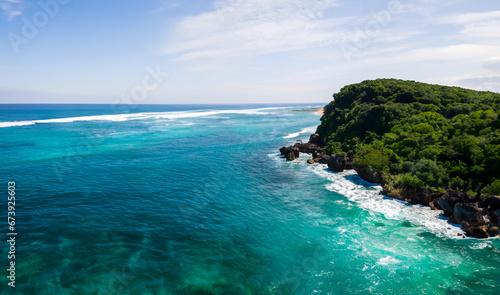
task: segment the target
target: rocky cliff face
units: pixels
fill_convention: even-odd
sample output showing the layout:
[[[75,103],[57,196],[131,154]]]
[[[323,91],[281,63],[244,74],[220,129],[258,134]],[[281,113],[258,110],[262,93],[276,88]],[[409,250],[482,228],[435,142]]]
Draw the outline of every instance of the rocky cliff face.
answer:
[[[463,192],[457,191],[448,191],[444,193],[428,190],[400,190],[388,187],[384,182],[382,175],[367,166],[355,165],[352,155],[329,155],[325,153],[325,143],[319,134],[312,134],[308,143],[296,143],[295,145],[281,148],[280,152],[288,161],[292,161],[299,157],[301,152],[311,154],[312,158],[307,160],[309,164],[320,163],[327,164],[330,171],[341,172],[346,169],[352,169],[356,170],[360,178],[372,183],[381,183],[385,189],[380,193],[389,197],[405,201],[414,204],[418,204],[431,207],[434,210],[443,210],[443,215],[449,218],[449,223],[460,225],[466,234],[471,237],[480,238],[486,238],[500,235],[500,197],[496,196],[488,196],[474,197]]]
[[[443,210],[443,215],[449,218],[448,223],[460,225],[466,234],[471,237],[482,238],[493,237],[500,234],[500,197],[496,196],[487,196],[475,197],[463,192],[450,190],[444,193],[428,190],[407,190],[399,191],[384,187],[383,194],[389,197],[399,199],[414,204],[419,204],[429,206],[435,210]]]

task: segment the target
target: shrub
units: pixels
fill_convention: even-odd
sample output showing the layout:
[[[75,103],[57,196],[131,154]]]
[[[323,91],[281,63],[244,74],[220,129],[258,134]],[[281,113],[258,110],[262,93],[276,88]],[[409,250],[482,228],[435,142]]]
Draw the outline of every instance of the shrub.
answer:
[[[415,176],[408,173],[404,174],[400,174],[396,182],[397,185],[405,189],[419,189],[424,188],[426,187],[424,183],[418,178]]]
[[[434,187],[439,187],[443,185],[448,183],[448,177],[445,169],[437,164],[436,162],[426,159],[422,159],[417,162],[411,170],[411,174],[418,178],[420,180],[427,186]]]
[[[500,195],[500,179],[498,179],[494,181],[494,182],[487,186],[482,190],[482,194],[487,195]]]

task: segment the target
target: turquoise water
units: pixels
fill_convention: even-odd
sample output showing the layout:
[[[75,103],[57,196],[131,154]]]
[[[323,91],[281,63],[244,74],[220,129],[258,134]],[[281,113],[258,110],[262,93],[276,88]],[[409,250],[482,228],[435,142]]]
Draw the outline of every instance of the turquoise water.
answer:
[[[7,270],[2,276],[0,294],[497,294],[500,286],[500,240],[462,239],[459,228],[448,225],[436,211],[395,201],[378,195],[379,187],[362,181],[351,172],[331,173],[322,165],[307,165],[305,156],[294,162],[285,162],[278,154],[278,148],[307,138],[319,121],[319,116],[311,112],[292,112],[299,107],[245,106],[143,106],[131,109],[110,106],[0,105],[0,178],[4,184],[3,216],[7,216],[7,181],[16,181],[16,289],[7,286]],[[3,243],[1,267],[6,270],[8,244]]]

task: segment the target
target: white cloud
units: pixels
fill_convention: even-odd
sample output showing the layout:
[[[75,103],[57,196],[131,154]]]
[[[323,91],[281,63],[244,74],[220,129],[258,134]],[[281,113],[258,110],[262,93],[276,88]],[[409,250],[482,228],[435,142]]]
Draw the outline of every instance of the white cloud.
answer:
[[[491,75],[487,75],[472,77],[468,77],[464,79],[459,80],[459,84],[464,87],[470,88],[483,91],[490,91],[499,92],[500,94],[500,76],[496,76],[489,74]]]
[[[487,12],[476,13],[472,13],[456,14],[443,16],[440,21],[442,23],[448,24],[463,25],[467,25],[471,23],[483,22],[494,19],[500,19],[500,11],[489,11]]]
[[[413,0],[402,4],[405,12],[409,12],[419,14],[426,17],[432,17],[437,14],[439,14],[442,10],[460,3],[462,0]]]
[[[433,83],[494,90],[500,89],[499,79],[487,79],[482,77],[499,77],[498,60],[500,49],[500,12],[448,14],[460,8],[455,0],[417,0],[402,3],[404,9],[385,18],[380,19],[388,9],[387,2],[381,1],[369,11],[357,15],[340,13],[354,4],[338,1],[268,0],[228,0],[216,2],[213,11],[183,18],[173,29],[165,53],[172,55],[174,61],[182,61],[180,68],[196,74],[199,81],[211,81],[211,90],[229,99],[232,90],[243,89],[250,96],[264,99],[287,99],[291,97],[310,99],[308,93],[322,100],[344,85],[377,78],[398,78]],[[349,49],[346,55],[345,46]]]
[[[495,56],[500,52],[500,48],[498,46],[494,46],[474,44],[458,44],[456,45],[452,45],[439,47],[423,48],[413,50],[409,52],[408,56],[415,60],[428,61],[439,60],[443,61],[450,60],[456,61],[461,60],[472,60],[479,61],[483,58]]]
[[[329,17],[339,4],[338,0],[219,0],[215,2],[213,11],[194,16],[187,17],[180,21],[171,32],[171,39],[165,51],[166,54],[176,55],[174,61],[185,61],[203,58],[207,59],[256,56],[280,52],[286,52],[323,47],[334,45],[338,49],[346,46],[364,49],[374,43],[386,43],[393,44],[424,33],[420,30],[397,27],[396,20],[401,11],[391,13],[387,3],[383,3],[378,11],[368,12],[364,15],[345,17]],[[394,1],[398,5],[402,8],[401,3]]]
[[[13,20],[16,16],[21,15],[23,10],[25,6],[24,2],[21,0],[1,0],[0,3],[0,8],[5,12],[3,13],[7,15],[9,21]]]
[[[470,24],[468,25],[460,32],[462,36],[471,39],[485,39],[498,42],[498,38],[500,38],[500,18],[493,21],[489,21]]]
[[[498,29],[500,26],[500,11],[490,11],[488,12],[456,14],[443,16],[439,22],[443,24],[449,24],[462,27],[459,33],[459,38],[468,40],[485,41],[489,43],[496,42],[497,44],[500,37],[500,30]]]
[[[215,2],[215,11],[187,18],[178,23],[173,32],[174,37],[166,50],[166,54],[180,54],[179,60],[185,60],[204,57],[215,57],[248,56],[310,48],[340,42],[348,37],[344,28],[347,22],[348,18],[332,19],[324,18],[323,14],[326,9],[337,6],[337,0],[318,0],[314,1],[296,0],[265,0],[243,1],[234,0],[225,2]]]

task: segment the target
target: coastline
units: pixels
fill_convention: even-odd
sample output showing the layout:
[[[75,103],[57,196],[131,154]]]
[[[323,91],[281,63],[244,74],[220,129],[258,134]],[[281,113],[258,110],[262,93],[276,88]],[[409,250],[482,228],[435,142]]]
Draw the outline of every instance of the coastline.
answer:
[[[303,109],[293,110],[291,111],[298,112],[315,112],[315,114],[320,115],[324,115],[324,108],[305,108]]]
[[[325,140],[322,144],[327,147],[320,160],[328,162],[329,170],[340,172],[346,169],[355,169],[360,177],[369,182],[382,184],[385,196],[415,204],[419,204],[445,212],[440,216],[449,218],[449,223],[460,226],[469,236],[479,238],[497,237],[500,233],[500,172],[498,168],[500,127],[500,94],[469,89],[396,79],[374,79],[345,86],[333,96],[333,100],[325,108],[325,114],[316,130]],[[315,163],[315,155],[309,162]]]
[[[327,164],[330,171],[337,172],[342,172],[349,169],[355,170],[360,178],[368,182],[381,185],[383,189],[380,194],[393,199],[404,201],[411,204],[416,204],[426,206],[433,210],[441,210],[443,216],[448,218],[447,222],[452,225],[460,227],[466,236],[459,234],[459,236],[477,238],[482,239],[499,237],[500,231],[500,197],[496,196],[484,196],[474,197],[465,192],[449,190],[444,193],[425,189],[415,190],[404,190],[392,188],[388,186],[381,175],[368,166],[356,165],[353,157],[350,153],[347,156],[334,154],[330,155],[325,152],[325,142],[318,133],[310,135],[309,143],[297,143],[292,146],[280,148],[280,153],[288,161],[292,161],[298,158],[301,153],[311,154],[313,157],[307,160],[308,165],[318,163]]]

